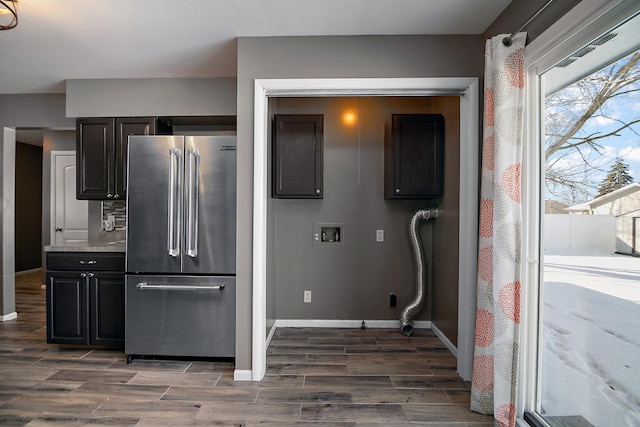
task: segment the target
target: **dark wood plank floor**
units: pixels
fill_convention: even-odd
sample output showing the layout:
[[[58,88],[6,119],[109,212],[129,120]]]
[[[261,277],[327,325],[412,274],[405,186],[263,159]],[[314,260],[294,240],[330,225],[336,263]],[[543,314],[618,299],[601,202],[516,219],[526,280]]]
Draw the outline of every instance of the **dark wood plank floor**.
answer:
[[[37,289],[19,289],[16,294],[18,320],[0,322],[0,425],[13,426],[192,426],[417,426],[493,426],[493,418],[469,412],[470,383],[461,381],[455,371],[455,359],[430,331],[417,331],[415,336],[408,339],[395,330],[373,329],[278,329],[268,351],[268,369],[264,382],[233,382],[233,364],[217,362],[136,360],[128,366],[123,352],[91,349],[62,349],[46,343],[44,291]]]

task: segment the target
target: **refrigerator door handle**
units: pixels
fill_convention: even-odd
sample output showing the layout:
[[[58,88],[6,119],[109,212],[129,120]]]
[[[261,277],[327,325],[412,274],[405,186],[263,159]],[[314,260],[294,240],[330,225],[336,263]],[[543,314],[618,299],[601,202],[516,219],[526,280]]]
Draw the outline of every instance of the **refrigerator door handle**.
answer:
[[[193,258],[197,257],[198,241],[198,214],[199,192],[199,168],[200,158],[198,150],[190,148],[187,152],[189,169],[188,174],[188,184],[187,219],[187,234],[186,251],[187,255]]]
[[[180,224],[180,190],[180,167],[181,163],[180,154],[180,150],[172,147],[169,151],[169,180],[168,203],[168,226],[167,249],[169,256],[176,257],[180,255],[179,243],[180,241],[180,227],[177,225]]]
[[[225,283],[219,284],[198,286],[188,285],[164,285],[160,284],[156,285],[143,282],[136,284],[137,288],[141,290],[189,290],[187,291],[196,290],[213,290],[222,291],[225,287]]]

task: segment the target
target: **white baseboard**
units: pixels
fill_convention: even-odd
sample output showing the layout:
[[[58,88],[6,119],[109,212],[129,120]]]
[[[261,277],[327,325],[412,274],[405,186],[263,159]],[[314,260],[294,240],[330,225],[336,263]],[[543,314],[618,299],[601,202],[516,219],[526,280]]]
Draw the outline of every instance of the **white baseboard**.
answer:
[[[395,328],[400,329],[400,320],[328,320],[322,319],[279,319],[275,321],[272,331],[276,328],[281,327],[286,328],[286,327],[329,328],[361,328],[363,321],[366,328],[372,328],[391,329]],[[430,321],[414,321],[414,329],[430,329],[432,325]]]
[[[443,343],[454,356],[454,357],[458,358],[458,352],[457,348],[436,326],[432,324],[431,329],[434,333]]]
[[[7,315],[0,315],[0,321],[8,321],[12,320],[17,319],[17,312],[14,312]]]
[[[252,381],[252,370],[237,370],[237,368],[234,372],[234,381]]]
[[[275,321],[271,328],[270,327],[269,333],[266,339],[266,343],[265,348],[268,348],[273,337],[277,328],[277,321]]]

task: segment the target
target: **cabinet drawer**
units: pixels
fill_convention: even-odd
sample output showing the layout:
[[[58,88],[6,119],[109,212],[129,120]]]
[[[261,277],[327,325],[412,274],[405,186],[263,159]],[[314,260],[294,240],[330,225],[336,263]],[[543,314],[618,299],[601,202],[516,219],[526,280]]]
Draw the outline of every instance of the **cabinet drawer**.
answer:
[[[47,253],[47,270],[87,271],[124,271],[125,267],[125,257],[123,253],[84,252],[57,252],[55,253]]]
[[[125,281],[126,304],[125,315],[125,353],[132,355],[146,355],[192,357],[235,357],[235,320],[236,290],[235,277],[164,276],[127,275]]]

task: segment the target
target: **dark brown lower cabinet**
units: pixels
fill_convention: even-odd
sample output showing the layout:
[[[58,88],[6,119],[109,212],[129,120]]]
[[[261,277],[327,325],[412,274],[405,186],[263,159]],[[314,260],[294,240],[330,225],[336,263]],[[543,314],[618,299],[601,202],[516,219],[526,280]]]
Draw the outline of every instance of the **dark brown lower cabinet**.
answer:
[[[113,264],[118,259],[109,253],[107,262],[103,262],[100,255],[93,254],[82,258],[81,254],[62,255],[54,253],[48,255],[46,281],[47,339],[48,343],[124,347],[124,271],[99,271],[100,264]],[[62,270],[66,262],[68,270]],[[124,267],[124,255],[122,255],[122,264]],[[58,270],[51,270],[52,264]]]
[[[46,279],[47,333],[47,342],[62,344],[88,344],[88,322],[87,291],[86,278],[81,277],[79,272],[47,271]]]
[[[89,278],[89,343],[96,345],[115,346],[124,347],[124,320],[125,316],[124,307],[124,287],[125,277],[123,273],[116,273],[96,272],[94,277]]]

